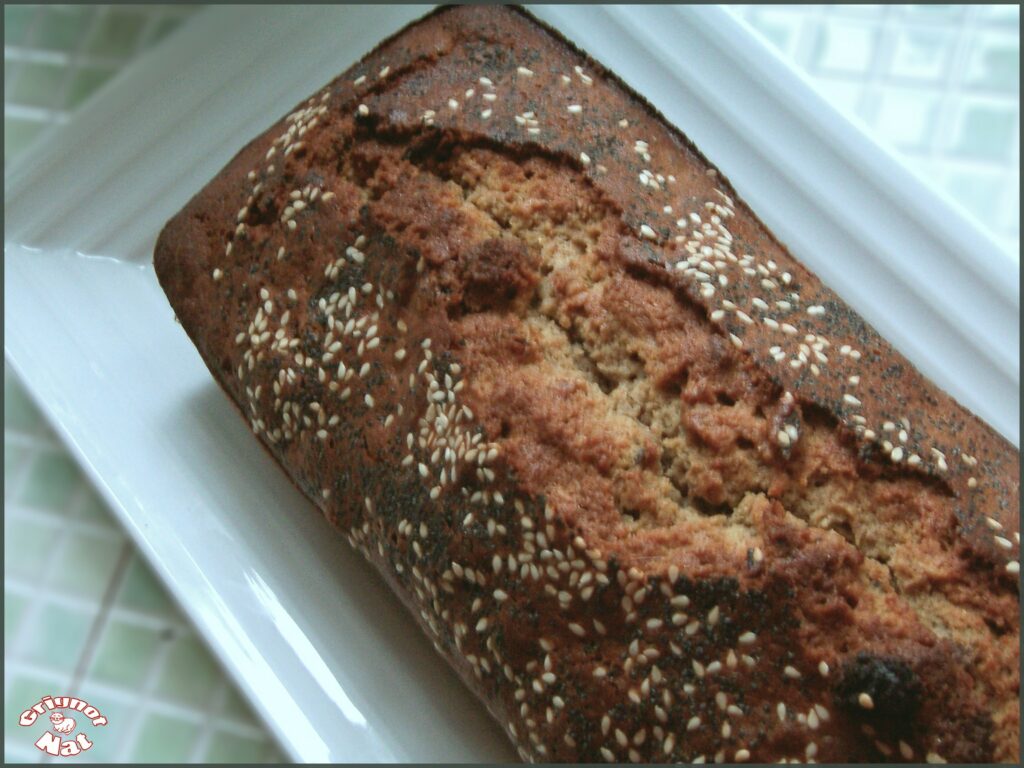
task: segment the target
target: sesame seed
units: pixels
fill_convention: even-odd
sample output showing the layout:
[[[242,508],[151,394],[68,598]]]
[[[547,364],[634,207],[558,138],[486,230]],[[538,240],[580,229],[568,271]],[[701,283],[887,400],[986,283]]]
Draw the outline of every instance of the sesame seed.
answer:
[[[829,665],[824,661],[820,661],[818,665],[818,669],[821,676],[826,677],[829,675],[830,669]]]
[[[790,665],[786,665],[784,669],[784,675],[792,679],[798,679],[802,677],[801,673],[794,667]]]
[[[693,731],[700,727],[701,723],[701,718],[698,716],[691,717],[687,723],[686,730],[689,731]]]
[[[215,281],[219,281],[223,275],[222,269],[216,268],[212,272],[212,276]]]
[[[360,104],[357,109],[358,114],[362,116],[367,116],[369,113],[369,108],[364,104]]]
[[[532,77],[535,73],[533,71],[520,65],[517,69],[518,74],[528,77]]]
[[[655,230],[646,224],[641,224],[640,228],[640,232],[641,236],[647,239],[656,239],[657,237]]]
[[[993,536],[994,540],[997,545],[1002,548],[1008,550],[1012,548],[1012,542],[1008,539],[1004,537],[1000,536]]]
[[[578,114],[582,112],[582,106],[578,104],[572,104],[568,105],[567,109],[570,113],[574,114]]]
[[[1006,566],[1006,571],[1014,575],[1019,574],[1020,568],[1019,561],[1015,560],[1009,562]]]
[[[857,702],[863,709],[870,710],[874,708],[874,703],[872,698],[869,694],[865,692],[861,692],[858,696]]]
[[[748,645],[753,644],[756,640],[756,633],[749,631],[742,633],[738,639],[739,644]]]
[[[747,761],[750,757],[750,752],[746,749],[741,749],[736,751],[734,758],[736,762],[743,762]]]
[[[857,407],[861,406],[861,401],[852,395],[847,393],[843,395],[843,401],[848,404]]]

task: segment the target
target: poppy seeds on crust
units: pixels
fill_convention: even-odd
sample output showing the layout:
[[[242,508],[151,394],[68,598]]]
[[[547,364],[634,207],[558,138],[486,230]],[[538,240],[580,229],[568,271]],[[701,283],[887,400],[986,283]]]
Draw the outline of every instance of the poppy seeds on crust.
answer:
[[[542,761],[1017,760],[1018,453],[928,381],[786,251],[687,139],[610,73],[519,9],[462,6],[437,11],[394,36],[247,146],[161,233],[155,256],[156,272],[184,328],[264,446],[352,544],[376,566],[467,685],[480,696],[525,760]]]

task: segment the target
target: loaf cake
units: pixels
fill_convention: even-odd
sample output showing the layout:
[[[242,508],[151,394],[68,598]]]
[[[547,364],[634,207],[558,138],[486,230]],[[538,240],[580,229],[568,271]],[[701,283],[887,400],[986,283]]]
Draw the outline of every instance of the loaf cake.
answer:
[[[174,311],[214,376],[291,479],[387,580],[452,667],[485,704],[525,761],[807,761],[1016,762],[1019,755],[1019,453],[1012,445],[929,381],[788,252],[685,136],[614,75],[522,10],[493,7],[442,8],[396,34],[245,147],[160,233],[154,267]]]

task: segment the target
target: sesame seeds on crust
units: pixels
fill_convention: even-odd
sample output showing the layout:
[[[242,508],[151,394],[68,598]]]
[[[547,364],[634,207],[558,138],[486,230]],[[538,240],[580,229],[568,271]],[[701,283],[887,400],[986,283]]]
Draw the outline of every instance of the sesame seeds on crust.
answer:
[[[296,278],[310,253],[306,237],[332,222],[343,191],[307,178],[277,178],[319,147],[317,132],[342,112],[353,121],[391,120],[418,42],[415,35],[401,46],[376,53],[349,76],[302,107],[330,110],[291,119],[287,139],[263,150],[231,223],[222,259],[208,266],[209,290],[245,306],[246,318],[232,334],[238,357],[234,383],[256,431],[289,464],[361,551],[389,575],[436,643],[470,682],[498,705],[507,731],[525,758],[759,760],[767,758],[829,759],[839,725],[829,691],[840,674],[840,658],[786,654],[776,643],[794,635],[774,606],[786,604],[780,592],[767,607],[737,581],[691,580],[686,573],[621,568],[614,553],[598,552],[551,504],[524,491],[508,476],[498,435],[485,433],[469,398],[474,371],[461,367],[452,342],[420,318],[405,314],[377,232],[346,226],[308,283]],[[771,243],[752,239],[750,217],[717,174],[696,182],[678,163],[680,148],[658,132],[642,109],[599,104],[608,97],[608,81],[578,63],[555,65],[515,52],[499,66],[438,81],[408,109],[409,122],[423,129],[492,132],[504,142],[540,143],[567,156],[607,193],[644,200],[642,215],[624,206],[624,227],[690,298],[706,307],[709,319],[734,348],[773,371],[791,400],[820,400],[863,444],[866,460],[961,483],[978,505],[991,497],[992,458],[961,428],[946,434],[916,412],[914,404],[878,389],[876,338],[846,332],[842,305]],[[268,226],[252,224],[262,196],[283,194],[289,201],[273,222],[268,281],[242,273]],[[993,507],[981,506],[998,526],[980,525],[1007,573],[1015,573],[1013,522]],[[939,754],[938,746],[891,738],[874,723],[869,745],[884,756]],[[771,434],[779,452],[798,450],[805,438],[798,421],[782,421]],[[778,549],[753,547],[747,559],[753,574],[773,563]],[[363,474],[358,481],[333,458],[348,454]],[[557,102],[547,106],[530,89],[556,88]],[[579,126],[569,140],[564,125]]]

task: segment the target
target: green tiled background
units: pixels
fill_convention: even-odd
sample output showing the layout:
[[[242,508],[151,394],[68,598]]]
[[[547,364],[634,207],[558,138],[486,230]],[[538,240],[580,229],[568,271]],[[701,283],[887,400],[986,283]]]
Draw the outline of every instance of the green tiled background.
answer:
[[[95,702],[111,722],[104,728],[94,728],[82,717],[75,732],[85,732],[95,746],[75,759],[88,762],[281,762],[283,756],[105,506],[43,421],[23,390],[5,366],[4,385],[5,681],[5,761],[10,762],[51,762],[32,746],[44,728],[19,728],[19,712],[44,695],[70,693]],[[48,123],[63,121],[126,64],[159,41],[196,10],[186,6],[4,6],[5,164],[22,152]]]
[[[1019,10],[1017,6],[919,5],[880,5],[733,6],[734,12],[754,27],[839,110],[862,125],[924,181],[945,194],[987,228],[1004,250],[1019,262]]]
[[[112,722],[78,761],[185,762],[280,762],[282,755],[42,419],[5,366],[4,382],[5,574],[5,757],[8,762],[45,760],[31,745],[40,731],[16,726],[19,711],[43,695],[66,691],[96,702]],[[756,29],[838,109],[861,123],[915,172],[975,216],[1015,259],[1019,259],[1019,10],[1010,6],[863,6],[734,6],[733,11]],[[122,67],[166,36],[197,8],[186,6],[8,6],[4,6],[5,164],[25,150],[46,124],[64,121]],[[76,579],[64,579],[48,565],[58,561],[75,570]],[[94,737],[90,724],[79,728]]]

